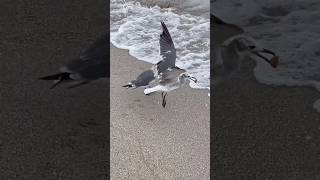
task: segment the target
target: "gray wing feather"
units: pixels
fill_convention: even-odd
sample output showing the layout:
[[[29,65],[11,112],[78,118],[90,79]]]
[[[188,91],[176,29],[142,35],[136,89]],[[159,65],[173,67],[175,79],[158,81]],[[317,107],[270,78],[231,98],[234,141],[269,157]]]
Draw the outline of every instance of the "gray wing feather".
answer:
[[[70,62],[65,66],[60,69],[62,71],[73,73],[77,76],[81,79],[95,79],[100,78],[107,77],[109,68],[108,69],[107,61],[108,63],[107,54],[107,34],[98,39],[95,43],[81,54],[79,59],[76,59]]]
[[[163,31],[160,37],[159,44],[160,42],[160,54],[163,58],[163,60],[159,63],[157,68],[159,73],[163,72],[164,70],[170,67],[174,67],[175,66],[176,56],[176,50],[170,34],[164,22],[161,22],[162,27]]]
[[[141,86],[145,86],[149,85],[149,83],[155,79],[154,74],[152,70],[147,70],[143,72],[135,79],[137,80],[132,81],[132,85],[133,84],[137,87]]]

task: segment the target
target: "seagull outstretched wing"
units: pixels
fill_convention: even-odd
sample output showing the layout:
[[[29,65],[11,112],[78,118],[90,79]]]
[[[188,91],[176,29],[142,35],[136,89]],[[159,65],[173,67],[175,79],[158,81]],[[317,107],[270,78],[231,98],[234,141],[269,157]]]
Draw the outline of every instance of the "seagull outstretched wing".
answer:
[[[158,73],[160,73],[171,67],[175,67],[176,55],[176,50],[170,34],[164,22],[161,22],[162,27],[163,31],[160,37],[159,44],[160,42],[160,55],[164,58],[156,64]]]
[[[238,26],[231,24],[225,22],[214,15],[212,14],[210,14],[210,22],[213,35],[213,41],[215,46],[219,46],[220,45],[228,39],[234,36],[239,35],[244,33],[244,30]]]

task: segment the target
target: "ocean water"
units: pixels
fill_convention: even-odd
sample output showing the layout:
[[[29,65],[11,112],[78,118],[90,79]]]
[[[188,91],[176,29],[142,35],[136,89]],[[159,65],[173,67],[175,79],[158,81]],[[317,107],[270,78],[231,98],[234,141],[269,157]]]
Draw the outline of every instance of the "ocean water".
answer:
[[[159,38],[162,31],[160,21],[164,21],[167,26],[177,50],[177,56],[176,65],[181,68],[185,69],[192,75],[198,79],[198,83],[189,83],[192,88],[205,88],[209,89],[210,85],[210,37],[209,0],[202,0],[198,1],[192,0],[181,1],[156,0],[152,1],[140,0],[135,1],[115,0],[111,0],[110,9],[110,30],[111,28],[110,38],[111,42],[115,47],[129,50],[129,54],[140,60],[155,64],[162,59],[159,53]]]
[[[318,0],[230,0],[226,1],[220,0],[216,0],[211,6],[210,11],[214,14],[227,22],[233,23],[239,25],[245,30],[247,35],[253,37],[262,46],[272,50],[277,53],[280,58],[280,65],[275,69],[271,68],[262,61],[257,61],[257,65],[254,70],[254,75],[259,82],[266,84],[293,86],[308,86],[313,87],[320,91],[320,1]],[[320,99],[314,103],[314,107],[320,112]]]

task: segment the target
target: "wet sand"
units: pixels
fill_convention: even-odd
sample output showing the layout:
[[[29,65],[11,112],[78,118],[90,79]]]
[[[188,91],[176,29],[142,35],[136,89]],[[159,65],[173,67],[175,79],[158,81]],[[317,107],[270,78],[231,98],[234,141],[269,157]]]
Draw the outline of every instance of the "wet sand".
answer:
[[[253,61],[249,63],[245,63],[243,72],[240,72],[242,78],[233,78],[213,88],[212,97],[211,123],[212,143],[211,149],[212,153],[212,175],[214,179],[320,179],[320,115],[313,107],[313,102],[319,98],[319,92],[311,88],[297,87],[283,87],[269,86],[257,83],[250,70],[254,66]]]
[[[195,90],[188,87],[178,89],[167,94],[167,104],[166,108],[162,108],[161,103],[161,94],[154,94],[149,96],[145,96],[142,89],[126,89],[121,86],[127,83],[152,65],[135,59],[128,54],[128,51],[111,47],[111,107],[110,111],[111,119],[111,179],[209,179],[210,145],[209,123],[210,101],[207,90]]]

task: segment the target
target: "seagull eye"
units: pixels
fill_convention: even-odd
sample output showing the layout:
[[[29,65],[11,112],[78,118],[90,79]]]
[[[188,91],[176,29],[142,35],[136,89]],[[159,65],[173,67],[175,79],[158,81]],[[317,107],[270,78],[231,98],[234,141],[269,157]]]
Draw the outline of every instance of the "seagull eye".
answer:
[[[255,48],[257,46],[252,45],[247,47],[249,48],[247,49],[251,50]]]

